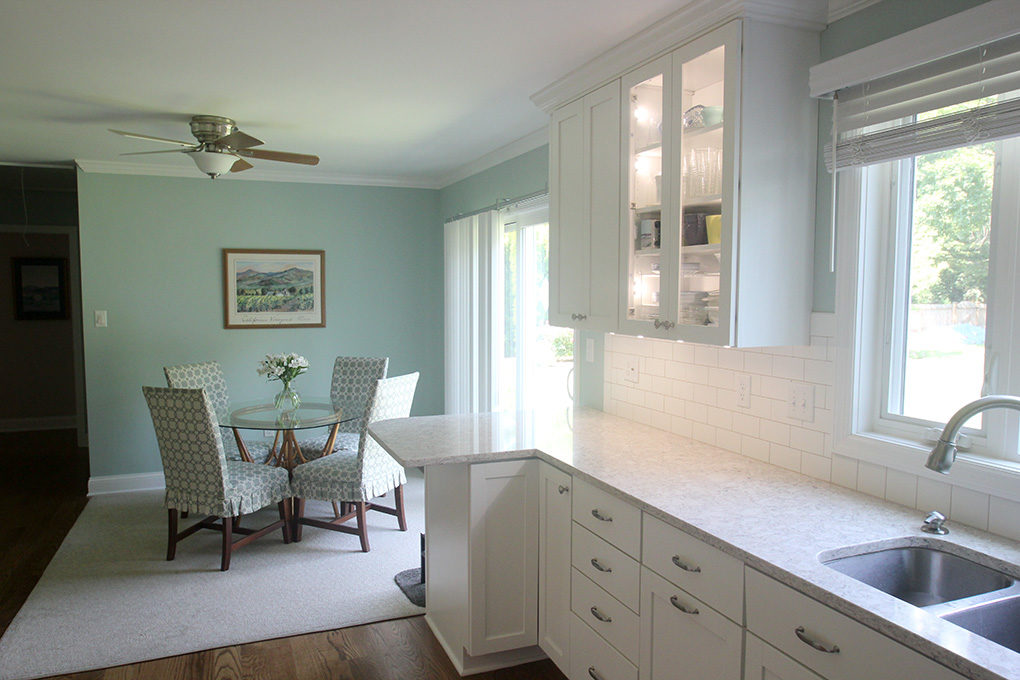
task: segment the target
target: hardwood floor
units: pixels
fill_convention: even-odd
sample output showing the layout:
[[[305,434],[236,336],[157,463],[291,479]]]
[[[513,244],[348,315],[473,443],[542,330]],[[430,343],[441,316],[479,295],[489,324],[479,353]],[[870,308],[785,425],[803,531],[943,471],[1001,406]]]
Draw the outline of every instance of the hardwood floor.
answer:
[[[271,680],[453,680],[460,677],[421,616],[316,633],[244,644],[93,671],[52,677],[70,680]],[[88,475],[87,450],[76,447],[73,430],[0,434],[0,527],[0,633],[7,628],[86,503],[85,493]],[[476,680],[566,680],[549,660],[472,676]]]

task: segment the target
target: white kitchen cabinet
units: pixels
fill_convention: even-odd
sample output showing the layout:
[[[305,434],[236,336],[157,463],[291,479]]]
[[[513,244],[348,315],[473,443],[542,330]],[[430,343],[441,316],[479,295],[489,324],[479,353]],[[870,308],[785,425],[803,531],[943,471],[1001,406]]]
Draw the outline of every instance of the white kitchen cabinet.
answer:
[[[639,667],[641,680],[740,680],[742,664],[743,628],[684,591],[644,567],[641,576],[641,653]]]
[[[572,616],[571,633],[571,670],[568,676],[571,680],[638,680],[638,668],[577,616]]]
[[[816,32],[745,19],[735,20],[622,77],[624,129],[621,147],[622,184],[620,247],[620,331],[710,344],[740,346],[797,345],[808,342],[812,278],[816,113],[805,87],[808,69],[817,59],[818,37]]]
[[[821,603],[753,569],[745,568],[747,630],[828,680],[901,680],[905,678],[924,678],[928,680],[962,680],[962,676]]]
[[[748,632],[745,643],[745,663],[744,680],[825,680],[819,676]]]
[[[550,283],[549,322],[553,325],[604,331],[615,330],[618,312],[618,256],[620,167],[618,144],[620,133],[620,80],[614,81],[553,112],[550,130]]]
[[[571,496],[572,481],[571,476],[549,464],[542,462],[539,471],[539,581],[538,644],[565,675],[570,672],[571,578]]]
[[[539,506],[539,460],[529,459],[485,463],[430,466],[426,468],[426,497],[427,621],[457,668],[464,675],[543,658],[538,644]]]

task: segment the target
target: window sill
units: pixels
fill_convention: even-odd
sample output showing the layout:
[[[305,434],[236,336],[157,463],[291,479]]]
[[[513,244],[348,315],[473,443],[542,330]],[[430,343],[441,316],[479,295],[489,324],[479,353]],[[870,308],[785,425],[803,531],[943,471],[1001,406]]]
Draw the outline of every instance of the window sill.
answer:
[[[924,465],[930,449],[917,444],[876,433],[854,433],[836,440],[833,449],[835,454],[906,473],[911,475],[1013,500],[1020,499],[1020,464],[960,452],[948,476],[926,469]]]

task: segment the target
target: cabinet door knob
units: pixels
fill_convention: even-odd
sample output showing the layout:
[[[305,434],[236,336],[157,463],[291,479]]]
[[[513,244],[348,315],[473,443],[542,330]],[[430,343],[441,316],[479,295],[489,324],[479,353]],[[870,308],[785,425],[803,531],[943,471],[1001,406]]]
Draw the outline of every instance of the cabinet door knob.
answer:
[[[691,615],[697,615],[701,612],[696,608],[689,608],[680,602],[677,596],[674,595],[670,597],[670,603],[676,608],[682,612]]]
[[[594,617],[603,622],[609,623],[612,622],[612,617],[605,614],[600,611],[596,606],[593,606],[589,609]]]
[[[586,314],[577,314],[577,320],[586,320],[587,316]]]
[[[597,519],[604,522],[612,522],[613,518],[611,516],[603,515],[598,508],[591,510],[591,515]]]
[[[569,487],[568,487],[564,485],[559,485],[558,487],[558,491],[561,495],[566,493],[569,492]]]
[[[594,680],[604,680],[600,673],[599,674],[595,667],[590,666],[587,670],[590,677]]]
[[[677,325],[673,322],[667,320],[662,322],[662,328],[668,330],[674,327]]]
[[[689,564],[681,560],[679,555],[675,555],[671,558],[674,565],[683,570],[687,572],[694,573],[700,573],[701,571],[699,566]]]
[[[612,573],[612,568],[601,565],[597,558],[592,558],[590,561],[593,567],[599,571],[605,573]]]
[[[654,323],[654,327],[657,329],[661,328],[663,324],[661,320],[655,318]]]
[[[829,654],[838,654],[840,651],[839,646],[834,644],[830,647],[827,647],[818,641],[813,639],[806,634],[806,630],[804,626],[799,626],[795,629],[795,633],[798,639],[818,651]]]

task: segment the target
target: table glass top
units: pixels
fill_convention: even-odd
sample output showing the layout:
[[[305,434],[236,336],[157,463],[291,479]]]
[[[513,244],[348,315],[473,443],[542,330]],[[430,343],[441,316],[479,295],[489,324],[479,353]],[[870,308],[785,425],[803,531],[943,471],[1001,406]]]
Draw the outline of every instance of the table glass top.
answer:
[[[275,408],[272,403],[264,400],[246,402],[235,404],[229,414],[219,419],[220,426],[244,429],[283,430],[292,430],[328,426],[338,423],[354,421],[358,418],[358,410],[334,404],[327,397],[311,397],[303,399],[299,409],[282,411]]]

